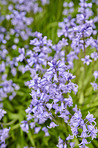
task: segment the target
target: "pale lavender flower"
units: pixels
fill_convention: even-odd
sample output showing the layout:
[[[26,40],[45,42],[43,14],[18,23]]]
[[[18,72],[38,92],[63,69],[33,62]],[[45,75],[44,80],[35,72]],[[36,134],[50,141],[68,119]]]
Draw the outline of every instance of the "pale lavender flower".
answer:
[[[0,73],[3,72],[5,72],[5,64],[3,60],[2,63],[0,65]]]
[[[49,124],[51,125],[46,127],[51,128],[56,128],[54,127],[59,126],[53,122],[52,122]]]
[[[97,52],[93,52],[92,54],[91,52],[91,58],[94,59],[95,62],[98,58],[98,53]]]
[[[34,131],[35,129],[35,132],[33,133],[38,134],[39,130],[40,132],[41,127],[35,127]]]
[[[57,145],[58,148],[63,148],[64,143],[62,139],[59,137],[59,141]],[[66,147],[64,146],[64,148],[68,148]],[[65,143],[65,145],[66,145],[66,144]]]
[[[95,137],[96,138],[98,131],[97,127],[96,129],[94,125],[90,124],[91,125],[87,125],[88,130],[90,135],[88,136],[92,137],[92,141]]]
[[[26,122],[28,121],[22,121],[20,126],[22,129],[24,131],[28,133],[29,127],[28,123]]]
[[[49,4],[49,0],[41,0],[42,5]]]
[[[84,144],[89,144],[89,142],[84,138],[83,138],[81,143],[79,145],[80,148],[89,148]]]
[[[87,114],[86,118],[89,122],[91,125],[91,123],[95,123],[96,125],[95,119],[97,118],[93,118],[93,114],[90,114],[90,112],[88,112],[88,116]]]
[[[7,112],[2,109],[0,109],[0,121],[4,115],[5,114],[7,114],[5,113]]]
[[[23,48],[19,48],[19,51],[20,55],[15,59],[18,61],[22,62],[25,58],[25,49]]]
[[[94,74],[93,74],[95,78],[95,81],[98,77],[98,71],[94,71]]]
[[[75,147],[75,142],[70,142],[70,147],[73,148]]]
[[[1,129],[0,130],[0,142],[1,148],[5,148],[6,147],[5,140],[7,137],[8,139],[10,127],[9,129],[5,128]]]
[[[50,136],[48,132],[48,129],[45,127],[43,127],[42,130],[43,131],[45,132],[45,136]]]
[[[80,59],[84,62],[83,63],[88,65],[91,64],[89,63],[93,61],[91,60],[89,55],[86,55],[85,58]]]
[[[98,89],[98,84],[94,82],[92,83],[90,83],[94,89],[94,91]]]

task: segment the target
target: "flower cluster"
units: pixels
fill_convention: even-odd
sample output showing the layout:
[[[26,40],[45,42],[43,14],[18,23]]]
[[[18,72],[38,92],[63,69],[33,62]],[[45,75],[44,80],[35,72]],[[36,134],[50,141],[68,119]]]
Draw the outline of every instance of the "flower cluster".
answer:
[[[68,144],[67,140],[68,141],[74,139],[74,137],[81,137],[81,142],[78,147],[84,147],[86,143],[87,144],[88,144],[87,139],[88,137],[95,138],[98,131],[95,126],[96,124],[95,119],[92,114],[89,113],[83,121],[82,116],[80,109],[78,112],[77,105],[74,109],[73,107],[74,115],[71,115],[67,108],[73,106],[73,102],[71,97],[69,94],[69,98],[65,98],[64,96],[71,92],[73,90],[76,94],[78,86],[70,81],[76,77],[67,71],[68,69],[64,62],[52,60],[51,62],[47,62],[50,67],[43,76],[43,78],[42,79],[36,75],[33,79],[33,80],[30,81],[29,86],[32,89],[31,93],[32,99],[30,106],[26,109],[27,117],[27,121],[22,121],[21,127],[23,131],[28,132],[29,128],[29,126],[35,130],[35,133],[37,133],[41,130],[41,126],[36,125],[39,124],[44,124],[49,118],[50,120],[50,126],[46,126],[48,127],[43,130],[43,127],[42,129],[45,133],[46,136],[49,136],[47,128],[50,129],[60,125],[57,124],[53,115],[54,112],[56,116],[57,115],[59,114],[58,118],[59,117],[62,118],[66,124],[67,123],[71,128],[72,134],[72,136],[68,136],[66,139],[66,143]],[[64,148],[66,145],[59,137],[59,142],[57,146],[60,147],[64,144]],[[73,146],[74,148],[74,144],[75,143],[71,142],[70,143],[71,148]],[[79,130],[82,129],[81,136]],[[95,123],[95,125],[92,124]]]
[[[66,15],[67,16],[74,11],[74,6],[73,8],[74,4],[72,1],[70,3],[64,2],[63,5],[65,9],[63,11],[63,15]],[[68,8],[69,8],[69,9],[68,10]]]
[[[35,133],[40,131],[40,127],[36,127],[36,123],[42,124],[48,119],[53,120],[52,117],[53,116],[51,110],[55,111],[55,114],[60,114],[59,117],[64,118],[64,119],[67,124],[69,117],[69,113],[67,109],[67,106],[72,106],[72,99],[70,95],[69,98],[64,98],[64,96],[62,95],[69,93],[73,90],[76,94],[78,86],[70,81],[75,77],[67,71],[67,67],[64,62],[52,60],[51,62],[47,62],[50,67],[43,76],[43,78],[42,79],[36,75],[35,76],[31,82],[30,80],[29,87],[33,89],[32,90],[31,92],[32,100],[30,105],[27,110],[26,108],[27,117],[27,121],[22,121],[22,125],[21,126],[24,131],[28,132],[29,128],[28,121],[31,121],[30,126],[31,128],[35,128]],[[51,122],[49,128],[55,127],[57,125],[53,122]],[[34,119],[33,123],[32,120],[32,119]],[[47,132],[46,129],[45,132]]]
[[[9,135],[8,135],[10,128],[9,129],[7,128],[3,128],[3,125],[0,123],[0,127],[1,125],[0,130],[0,146],[1,148],[5,148],[6,146],[5,141],[6,137],[7,139]],[[4,115],[5,114],[7,114],[5,113],[7,112],[2,109],[0,109],[0,120],[1,122],[1,120]]]
[[[25,71],[30,71],[31,75],[32,78],[36,73],[37,72],[39,72],[43,74],[46,70],[45,71],[48,61],[49,61],[53,58],[49,55],[52,51],[51,46],[52,48],[52,42],[51,40],[47,40],[47,37],[46,36],[42,37],[42,34],[38,32],[37,32],[33,33],[33,35],[34,39],[32,40],[30,40],[30,44],[31,48],[33,45],[33,50],[29,49],[26,50],[26,52],[24,48],[19,48],[19,51],[20,55],[16,58],[16,62],[20,62],[25,61],[26,63],[26,65],[21,68],[22,65],[21,64],[19,68],[22,72],[23,73],[27,72]]]
[[[95,48],[94,52],[91,54],[91,58],[95,60],[97,60],[97,52],[96,54],[95,50],[98,51],[98,43],[96,39],[92,39],[94,38],[90,36],[93,35],[91,34],[95,35],[97,34],[96,27],[94,24],[96,21],[90,17],[94,14],[93,13],[91,9],[92,7],[92,3],[86,3],[88,2],[84,0],[80,0],[79,6],[80,4],[80,6],[78,10],[78,15],[77,13],[76,18],[72,18],[72,16],[68,16],[68,18],[64,18],[64,21],[59,23],[59,27],[62,28],[58,30],[58,37],[62,36],[63,35],[67,38],[68,38],[72,41],[71,45],[72,49],[67,55],[67,60],[70,65],[71,63],[71,68],[73,68],[73,64],[72,64],[74,59],[78,59],[78,54],[79,54],[81,50],[81,48],[84,53],[84,58],[81,58],[81,59],[85,65],[85,62],[88,66],[92,61],[93,60],[89,59],[90,55],[86,55],[86,51],[88,47]],[[67,6],[67,3],[66,2],[63,4]]]
[[[96,90],[98,90],[98,84],[95,82],[98,77],[98,71],[94,71],[94,74],[93,74],[95,78],[95,81],[93,83],[91,82],[92,87],[94,88],[94,92]]]
[[[20,12],[16,10],[11,9],[13,10],[9,10],[11,11],[11,14],[10,15],[6,15],[6,19],[9,20],[11,20],[11,23],[14,27],[14,29],[10,29],[10,30],[9,34],[13,35],[16,34],[16,38],[14,39],[14,43],[18,43],[19,41],[18,36],[20,35],[21,36],[23,40],[27,40],[29,36],[33,35],[32,34],[32,30],[28,27],[33,21],[33,18],[29,17],[26,17],[26,13],[23,11],[24,12]]]

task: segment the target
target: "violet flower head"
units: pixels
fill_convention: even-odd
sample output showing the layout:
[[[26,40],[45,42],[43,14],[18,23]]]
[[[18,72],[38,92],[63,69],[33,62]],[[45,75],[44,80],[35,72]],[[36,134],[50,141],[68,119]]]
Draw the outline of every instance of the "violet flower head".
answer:
[[[56,128],[54,127],[59,126],[57,125],[53,122],[52,122],[49,124],[51,125],[46,127],[51,128]]]
[[[88,65],[91,64],[89,63],[93,61],[91,60],[89,55],[86,55],[85,58],[80,59],[84,62],[83,63]]]
[[[75,113],[72,117],[70,121],[70,125],[73,136],[79,137],[83,138],[82,139],[81,144],[80,142],[79,147],[86,147],[86,143],[87,144],[91,143],[87,141],[87,138],[90,137],[93,139],[96,138],[98,131],[96,127],[94,126],[96,125],[95,118],[93,118],[93,115],[88,112],[88,114],[84,120],[82,119],[82,115],[80,111],[80,109],[78,112],[77,107],[77,106],[73,109],[75,112]],[[80,127],[80,129],[82,129],[81,135],[79,136],[80,132],[78,131]],[[67,140],[71,139],[73,137],[71,136],[69,136]]]
[[[41,0],[42,5],[49,4],[49,1],[51,0]]]
[[[94,89],[95,90],[93,91],[98,90],[98,84],[94,82],[92,83],[93,82],[90,83]]]
[[[20,53],[19,58],[18,56],[16,60],[22,62],[25,58],[25,52],[24,48],[19,48],[19,53]]]
[[[34,131],[35,129],[35,132],[33,133],[38,134],[39,130],[40,132],[41,127],[35,127]]]
[[[64,142],[59,136],[59,140],[57,146],[59,148],[67,148],[66,142],[65,144]]]
[[[98,77],[98,71],[94,71],[94,74],[93,74],[95,78],[95,81]]]
[[[5,139],[8,138],[9,135],[8,134],[10,129],[5,128],[1,130],[0,131],[0,141],[5,142]]]
[[[0,128],[0,146],[1,148],[6,148],[5,139],[9,137],[9,130],[10,130],[10,128],[9,129],[8,128],[3,128],[3,124],[1,123],[1,128]],[[4,114],[6,114],[6,111],[3,110],[3,109],[0,109],[0,121],[4,115]],[[1,121],[2,122],[2,121]]]
[[[91,58],[95,60],[94,61],[98,60],[98,53],[97,52],[93,52],[92,54],[91,52]]]
[[[29,127],[28,123],[26,122],[28,121],[22,121],[20,127],[21,125],[22,130],[28,133]]]
[[[5,113],[7,112],[2,109],[0,109],[0,121],[4,115],[5,114],[7,114]]]
[[[64,1],[63,6],[65,9],[63,11],[63,15],[67,15],[67,16],[74,11],[74,3],[72,1],[69,3],[65,2]]]
[[[45,127],[43,127],[42,130],[43,131],[45,132],[45,136],[50,136],[48,132],[48,129]]]
[[[90,114],[90,112],[88,112],[88,116],[87,114],[86,118],[90,124],[93,123],[95,123],[96,125],[95,119],[97,118],[93,118],[93,114]]]
[[[0,73],[3,72],[5,72],[5,62],[2,62],[0,65]]]

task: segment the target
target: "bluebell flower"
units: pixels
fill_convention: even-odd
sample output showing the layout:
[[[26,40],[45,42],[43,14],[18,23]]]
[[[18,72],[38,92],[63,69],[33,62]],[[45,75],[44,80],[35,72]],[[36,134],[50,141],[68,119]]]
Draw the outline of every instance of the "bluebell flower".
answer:
[[[0,121],[4,115],[5,114],[7,114],[5,113],[7,112],[2,109],[0,109]]]
[[[20,54],[18,58],[17,56],[17,61],[23,62],[22,61],[24,60],[25,56],[25,52],[24,48],[19,48],[19,52]]]
[[[91,58],[94,59],[95,62],[98,58],[98,53],[97,52],[93,52],[92,54],[91,52]]]
[[[59,126],[53,122],[52,122],[49,124],[51,125],[46,127],[51,128],[56,128],[54,127]]]
[[[45,127],[43,127],[42,130],[43,131],[45,132],[45,136],[49,136],[48,129]]]
[[[59,136],[59,141],[57,145],[58,148],[67,148],[66,142],[65,145],[63,141]]]
[[[95,81],[98,77],[98,71],[94,71],[94,74],[93,74],[95,78]]]
[[[89,148],[84,144],[89,144],[89,142],[86,142],[88,141],[84,138],[83,138],[81,143],[79,145],[80,148]]]
[[[35,129],[35,132],[33,133],[38,134],[38,132],[39,132],[41,127],[35,127],[34,131]]]
[[[87,125],[88,130],[89,132],[89,136],[92,137],[92,141],[95,137],[96,138],[98,131],[97,127],[96,129],[94,125],[90,124],[91,125]]]
[[[98,89],[98,84],[94,82],[92,83],[90,83],[94,89],[94,91]]]
[[[3,72],[5,72],[5,63],[3,61],[0,65],[0,73]]]
[[[93,114],[90,114],[90,112],[88,112],[88,116],[87,114],[86,118],[89,122],[91,125],[91,123],[95,123],[96,125],[95,119],[97,118],[93,118]]]
[[[8,139],[10,127],[9,129],[7,128],[2,128],[4,129],[0,129],[0,146],[1,148],[5,148],[6,147],[5,140],[7,137]]]
[[[26,122],[28,121],[22,121],[20,127],[21,125],[22,130],[28,133],[29,127],[28,123]]]
[[[88,65],[91,64],[89,63],[93,61],[91,60],[89,55],[86,55],[85,58],[80,59],[84,62],[83,63]]]

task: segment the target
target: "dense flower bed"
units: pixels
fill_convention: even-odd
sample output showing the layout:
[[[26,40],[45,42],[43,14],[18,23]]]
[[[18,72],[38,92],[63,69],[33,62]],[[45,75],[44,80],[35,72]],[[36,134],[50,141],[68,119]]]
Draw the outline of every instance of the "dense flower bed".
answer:
[[[22,148],[57,148],[77,147],[84,148],[98,148],[98,138],[97,134],[98,120],[97,108],[98,104],[98,1],[86,1],[88,0],[73,1],[35,0],[0,0],[0,7],[1,11],[0,18],[0,89],[0,148],[11,147]],[[46,31],[50,30],[50,32]]]

